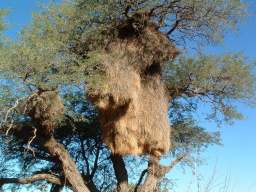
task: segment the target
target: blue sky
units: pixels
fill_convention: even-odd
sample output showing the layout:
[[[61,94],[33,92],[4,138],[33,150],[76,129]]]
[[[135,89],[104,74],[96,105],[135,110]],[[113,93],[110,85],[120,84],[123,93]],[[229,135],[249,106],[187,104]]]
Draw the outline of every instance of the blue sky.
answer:
[[[225,177],[229,177],[230,192],[256,192],[256,122],[255,124],[256,116],[256,109],[244,104],[238,104],[238,110],[245,115],[245,119],[241,121],[236,121],[232,126],[224,125],[221,128],[223,142],[223,146],[210,147],[202,157],[208,162],[204,165],[200,166],[198,171],[202,178],[201,184],[204,184],[210,180],[215,169],[216,171],[215,179],[217,187],[212,192],[224,192],[224,190],[219,190],[219,186],[221,186],[225,179]],[[236,32],[229,32],[225,37],[224,43],[220,45],[212,47],[207,47],[203,50],[208,53],[218,54],[234,52],[242,52],[249,60],[256,60],[256,1],[252,0],[248,1],[249,13],[249,17],[241,23],[240,23]],[[191,186],[188,192],[197,191],[197,182],[194,175],[186,171],[184,174],[180,174],[181,169],[179,167],[170,175],[178,180],[177,188],[177,192],[186,192],[189,186]],[[216,129],[216,125],[210,123],[205,121],[201,121],[200,124],[212,130]]]
[[[255,121],[256,113],[256,109],[245,105],[239,104],[238,109],[245,115],[246,119],[242,121],[237,121],[231,126],[223,126],[221,129],[224,146],[220,147],[221,146],[210,147],[203,156],[207,163],[199,167],[197,171],[199,175],[204,175],[201,182],[204,183],[208,180],[215,168],[216,171],[216,181],[220,183],[224,181],[226,176],[229,176],[230,186],[234,188],[231,192],[256,192],[256,125]],[[247,57],[251,59],[256,59],[256,1],[252,0],[248,0],[250,15],[243,23],[239,24],[238,31],[227,33],[223,44],[213,47],[206,47],[205,50],[208,53],[217,53],[242,52]],[[40,10],[40,4],[48,1],[46,0],[42,1],[32,0],[20,1],[22,0],[0,0],[0,8],[6,8],[11,11],[6,20],[8,27],[6,34],[12,38],[15,38],[18,32],[25,25],[31,20],[32,12]],[[196,191],[196,180],[189,170],[184,172],[178,167],[169,175],[177,181],[176,190],[175,192],[191,192]],[[200,123],[212,130],[216,130],[216,126],[205,121],[201,121]],[[218,190],[212,191],[215,192],[225,192]]]

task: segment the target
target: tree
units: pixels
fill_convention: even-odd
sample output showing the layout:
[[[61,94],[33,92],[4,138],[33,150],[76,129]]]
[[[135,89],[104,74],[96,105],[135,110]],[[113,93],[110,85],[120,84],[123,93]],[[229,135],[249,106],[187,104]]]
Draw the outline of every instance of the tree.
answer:
[[[7,174],[5,170],[11,173],[12,167],[3,167],[0,183],[3,187],[10,183],[25,184],[41,181],[50,184],[51,191],[60,191],[65,185],[74,191],[163,191],[163,178],[176,164],[182,162],[189,163],[193,158],[193,152],[202,150],[212,144],[220,144],[219,133],[210,133],[197,125],[193,115],[201,103],[205,103],[212,107],[212,112],[209,117],[216,118],[224,117],[224,121],[240,117],[231,101],[248,100],[252,97],[254,90],[252,68],[241,55],[208,56],[200,55],[196,58],[189,58],[181,53],[177,58],[179,44],[186,46],[187,41],[205,42],[215,43],[220,42],[226,29],[234,27],[245,14],[244,4],[237,0],[223,1],[190,0],[152,1],[105,1],[101,3],[94,1],[75,0],[57,5],[50,5],[47,10],[34,16],[33,22],[25,29],[17,42],[5,42],[1,50],[1,61],[0,70],[2,78],[1,111],[1,146],[5,164],[16,161],[20,163],[14,174]],[[142,107],[148,120],[140,118],[142,126],[147,120],[151,124],[165,122],[168,110],[172,128],[171,138],[167,137],[168,141],[172,143],[172,149],[167,154],[174,159],[169,166],[164,166],[159,163],[159,158],[169,147],[152,148],[159,139],[152,137],[152,129],[145,129],[151,140],[141,142],[142,149],[138,146],[120,151],[115,144],[123,133],[110,133],[105,125],[111,121],[115,123],[130,114],[130,107],[138,104]],[[133,95],[138,79],[139,84],[145,89],[138,89],[143,96],[148,96],[153,89],[154,95],[148,98],[156,103],[144,103],[135,103]],[[131,151],[136,147],[136,153],[145,153],[149,156],[136,157],[124,157],[122,153]],[[149,166],[144,170],[136,169],[132,170],[133,165],[140,161]],[[152,111],[161,114],[158,110],[164,111],[162,121],[157,122]],[[128,81],[134,82],[130,93],[125,86]],[[116,124],[110,126],[111,130],[118,131]],[[169,109],[164,110],[162,106],[166,107],[169,103]],[[15,85],[20,91],[14,92]],[[160,134],[164,138],[170,134]],[[117,79],[110,79],[115,74]],[[143,113],[140,107],[137,112]],[[86,100],[85,95],[91,98]],[[134,136],[135,142],[139,139]],[[128,139],[127,146],[131,144]],[[24,148],[26,153],[24,158]]]

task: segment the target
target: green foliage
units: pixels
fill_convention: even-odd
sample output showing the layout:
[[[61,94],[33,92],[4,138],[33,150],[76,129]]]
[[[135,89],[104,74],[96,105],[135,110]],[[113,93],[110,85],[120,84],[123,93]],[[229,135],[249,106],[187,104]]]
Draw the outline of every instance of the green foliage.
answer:
[[[190,153],[202,151],[210,145],[214,145],[215,144],[220,145],[220,135],[218,132],[212,133],[208,132],[203,128],[198,126],[194,121],[194,120],[187,118],[185,118],[181,120],[175,120],[172,125],[173,130],[172,134],[172,138],[173,144],[172,142],[173,149],[172,147],[172,152],[177,153],[183,152]]]
[[[34,14],[33,22],[24,29],[18,41],[11,44],[7,44],[0,54],[1,58],[0,70],[12,72],[19,78],[23,79],[28,84],[34,85],[36,87],[59,86],[57,85],[73,82],[77,83],[85,80],[92,84],[98,83],[101,79],[103,69],[99,65],[97,54],[97,50],[101,49],[112,38],[118,34],[117,25],[133,18],[136,25],[140,25],[141,16],[136,17],[136,14],[145,13],[149,14],[148,21],[155,22],[161,31],[167,31],[173,30],[177,32],[173,34],[169,33],[170,38],[176,41],[187,39],[196,39],[212,41],[216,41],[223,33],[224,29],[235,26],[236,24],[244,14],[244,4],[237,0],[223,1],[225,0],[209,0],[172,1],[170,0],[162,2],[147,0],[149,1],[117,1],[115,0],[99,2],[94,0],[89,1],[79,0],[71,0],[58,5],[52,4],[40,14]],[[174,28],[176,22],[178,22],[178,27]]]
[[[0,32],[2,32],[6,27],[4,22],[3,21],[3,17],[7,15],[8,12],[6,10],[2,9],[0,9]]]
[[[231,55],[216,56],[206,56],[202,55],[196,58],[191,58],[181,57],[175,62],[170,63],[167,67],[165,73],[165,79],[171,96],[180,98],[182,97],[188,100],[197,98],[199,100],[204,103],[208,103],[213,109],[212,118],[216,117],[217,112],[221,112],[226,120],[229,120],[235,118],[240,120],[241,116],[235,109],[234,102],[237,101],[246,101],[249,103],[253,102],[255,90],[255,77],[253,73],[253,65],[245,60],[241,54],[229,54]]]
[[[104,189],[115,188],[115,179],[109,158],[109,152],[101,142],[99,124],[97,120],[97,112],[84,97],[85,93],[76,87],[86,82],[86,88],[104,84],[104,68],[100,65],[99,54],[106,44],[118,36],[118,26],[132,20],[133,24],[139,27],[147,22],[154,22],[160,31],[164,32],[177,45],[188,40],[195,40],[200,43],[204,41],[213,43],[221,41],[226,29],[234,28],[239,20],[245,16],[245,4],[238,0],[172,0],[160,1],[148,0],[128,1],[104,0],[100,2],[95,0],[70,0],[57,5],[52,4],[40,14],[34,14],[32,23],[23,30],[17,41],[13,42],[4,42],[0,50],[0,73],[1,77],[0,98],[0,106],[1,118],[3,118],[7,111],[15,102],[19,98],[29,95],[38,88],[60,87],[59,91],[63,97],[66,111],[65,118],[55,133],[56,138],[67,148],[83,174],[86,178],[95,164],[96,168],[95,177],[90,178],[90,182],[94,182]],[[170,104],[170,119],[173,129],[172,139],[173,143],[172,155],[182,152],[191,152],[200,151],[212,144],[220,144],[220,135],[216,133],[211,133],[198,125],[194,117],[200,101],[212,108],[211,118],[215,118],[220,112],[226,120],[242,117],[235,111],[234,101],[251,101],[255,90],[255,79],[252,73],[252,67],[239,53],[234,55],[212,56],[199,55],[198,57],[188,58],[182,55],[174,62],[169,62],[163,76],[171,97]],[[1,139],[1,147],[5,153],[5,159],[9,162],[15,159],[24,164],[19,167],[20,173],[25,172],[29,173],[54,171],[58,176],[63,177],[60,166],[53,161],[47,152],[34,142],[30,143],[37,153],[35,158],[29,151],[24,158],[24,147],[28,143],[20,142],[20,136],[14,135],[14,139],[10,141],[7,146]],[[12,121],[21,115],[13,112],[8,120]],[[10,138],[0,128],[1,138]],[[30,122],[23,116],[19,119],[19,123]],[[100,151],[99,164],[95,163],[97,151]],[[5,27],[0,23],[0,31]],[[102,183],[102,175],[107,176]],[[85,163],[89,168],[85,170]],[[5,12],[0,12],[1,17]]]
[[[189,9],[189,14],[185,11],[181,11],[176,17],[181,18],[181,22],[180,25],[181,29],[179,30],[180,34],[178,34],[179,42],[186,41],[186,38],[190,37],[190,40],[197,40],[202,41],[206,40],[207,43],[217,43],[222,41],[225,34],[226,30],[235,29],[237,24],[242,18],[246,16],[246,5],[242,1],[238,0],[227,0],[229,1],[221,0],[191,0],[185,1],[179,1],[181,6]]]

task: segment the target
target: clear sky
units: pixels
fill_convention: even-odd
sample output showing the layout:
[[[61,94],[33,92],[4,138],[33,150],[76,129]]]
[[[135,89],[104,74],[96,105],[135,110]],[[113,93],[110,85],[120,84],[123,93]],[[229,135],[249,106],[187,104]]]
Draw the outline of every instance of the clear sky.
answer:
[[[246,117],[246,119],[242,121],[237,121],[233,126],[223,126],[221,129],[224,147],[210,147],[202,157],[208,162],[200,167],[197,171],[198,175],[203,175],[201,183],[204,183],[209,180],[214,180],[217,187],[211,192],[227,192],[223,190],[217,190],[218,186],[220,187],[226,176],[232,189],[229,192],[256,192],[256,125],[255,121],[256,113],[256,109],[251,108],[248,106],[240,104],[238,108]],[[244,22],[239,25],[237,32],[226,34],[225,40],[223,44],[215,47],[209,47],[205,48],[205,52],[212,53],[243,52],[245,56],[252,59],[256,59],[256,0],[247,0],[249,5],[250,15]],[[47,0],[40,1],[34,0],[0,0],[0,8],[6,8],[11,11],[6,20],[8,24],[8,31],[5,33],[12,38],[15,38],[18,32],[25,25],[31,20],[32,12],[41,10],[39,4],[47,2]],[[197,191],[196,189],[197,181],[190,171],[182,172],[182,168],[178,167],[169,175],[177,181],[177,183],[175,192],[190,192]],[[199,123],[206,127],[212,130],[216,130],[216,126],[205,121]],[[215,169],[216,172],[215,179],[210,178]]]
[[[210,147],[208,151],[203,156],[208,163],[200,167],[198,171],[201,176],[201,183],[205,183],[212,179],[211,177],[215,169],[216,171],[214,182],[216,185],[216,190],[212,190],[212,192],[225,192],[225,190],[221,190],[219,186],[223,186],[226,176],[230,187],[229,192],[256,192],[256,109],[245,105],[239,104],[237,109],[245,115],[245,120],[237,121],[231,126],[225,126],[221,127],[222,137],[224,146]],[[240,24],[239,23],[238,31],[226,34],[224,43],[218,46],[205,48],[205,52],[219,54],[233,52],[242,52],[250,60],[256,59],[256,0],[248,0],[247,2],[249,6],[249,17]],[[177,168],[171,175],[172,177],[176,178],[178,182],[177,187],[177,192],[186,192],[197,191],[196,187],[197,183],[195,176],[191,176],[187,171],[185,174],[179,175],[181,169]],[[212,130],[216,130],[216,126],[205,121],[201,121],[202,126],[207,127]],[[207,192],[202,190],[200,191]]]

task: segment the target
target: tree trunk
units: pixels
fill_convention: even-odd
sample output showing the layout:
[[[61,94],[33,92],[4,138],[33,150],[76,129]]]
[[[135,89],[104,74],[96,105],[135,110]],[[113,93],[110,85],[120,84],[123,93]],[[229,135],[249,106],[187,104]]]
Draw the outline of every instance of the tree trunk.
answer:
[[[159,179],[158,177],[151,173],[149,173],[146,178],[144,184],[139,188],[139,192],[154,192],[155,188],[156,190],[157,184],[157,183]]]
[[[61,162],[65,178],[66,180],[67,178],[67,183],[69,183],[71,187],[74,192],[90,192],[88,188],[86,186],[81,175],[76,166],[76,165],[69,155],[69,154],[62,144],[58,143],[53,137],[50,137],[44,144],[44,146],[48,151],[51,155],[55,157]]]
[[[153,192],[156,188],[157,183],[159,179],[159,176],[161,176],[157,174],[159,167],[158,162],[154,159],[155,160],[150,160],[149,163],[147,170],[147,175],[143,184],[143,185],[140,186],[138,191],[141,192]]]
[[[188,155],[189,154],[179,154],[176,159],[172,161],[172,163],[168,166],[164,166],[159,164],[159,159],[155,157],[151,157],[151,158],[149,161],[147,170],[145,170],[143,171],[140,179],[136,187],[135,188],[135,192],[139,191],[140,192],[153,192],[155,191],[157,187],[157,182],[158,184],[159,180],[179,163],[185,159]],[[147,177],[146,177],[144,182],[143,185],[140,185],[140,184],[143,179],[144,175],[147,171]]]
[[[111,158],[111,160],[113,164],[113,169],[114,167],[115,174],[117,181],[117,192],[128,192],[129,188],[128,187],[128,175],[123,158],[119,155],[113,155],[112,153]]]

